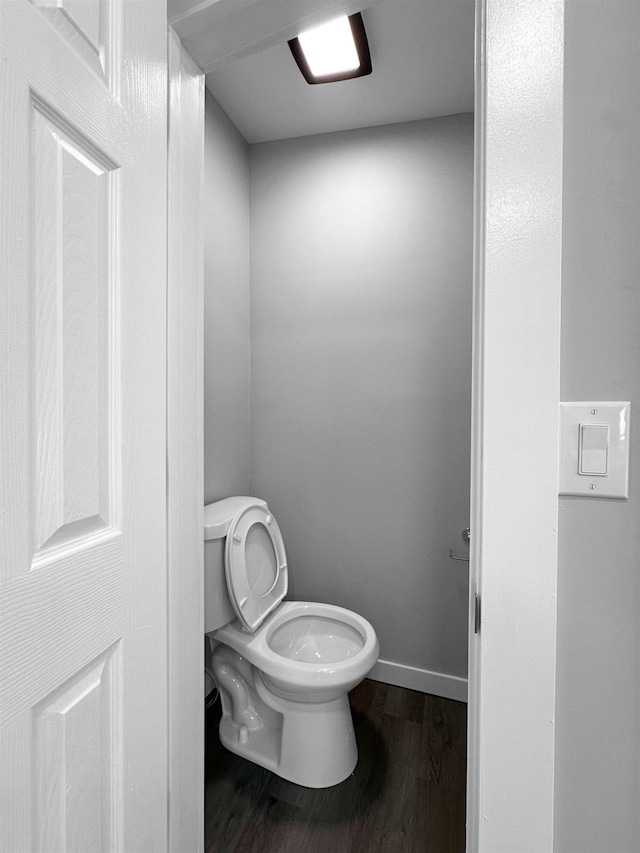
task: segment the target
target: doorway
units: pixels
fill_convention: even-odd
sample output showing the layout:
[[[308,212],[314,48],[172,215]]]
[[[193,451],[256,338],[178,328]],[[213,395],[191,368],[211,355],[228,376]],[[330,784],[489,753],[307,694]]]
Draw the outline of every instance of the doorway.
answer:
[[[364,14],[366,25],[394,57],[404,45],[407,76],[450,81],[435,91],[399,112],[394,99],[386,99],[386,85],[395,92],[407,83],[387,83],[395,68],[379,46],[375,74],[319,91],[302,80],[284,42],[224,66],[207,76],[205,128],[205,504],[238,493],[267,498],[285,538],[292,598],[344,606],[366,617],[376,628],[382,651],[371,678],[413,691],[408,703],[419,706],[425,693],[460,702],[466,698],[468,549],[461,535],[469,519],[473,167],[473,4],[406,4],[402,22],[396,4],[381,3]],[[418,773],[403,805],[415,817],[430,779]],[[378,98],[379,125],[359,127],[375,113],[358,114],[359,101],[369,105]],[[390,781],[401,739],[398,735],[388,761]],[[458,810],[458,839],[464,838],[464,809]],[[340,114],[343,99],[354,100],[347,118]],[[438,43],[448,33],[449,50]],[[430,33],[428,43],[414,33]],[[325,109],[316,115],[319,97]]]
[[[477,533],[472,542],[472,582],[483,595],[482,645],[472,637],[472,672],[477,673],[472,687],[470,817],[468,849],[547,849],[552,815],[553,737],[549,737],[548,719],[553,710],[554,611],[547,594],[555,579],[555,539],[539,532],[552,529],[530,514],[531,493],[522,493],[523,484],[533,483],[537,507],[544,507],[549,519],[556,506],[554,448],[552,439],[557,400],[553,380],[557,366],[554,329],[557,324],[557,293],[559,289],[559,172],[561,141],[561,113],[562,21],[558,10],[539,3],[530,15],[514,20],[507,4],[494,3],[489,16],[481,2],[477,36],[479,41],[477,94],[484,119],[477,128],[476,157],[482,168],[476,171],[476,283],[474,388],[476,473],[472,493],[477,503],[471,519]],[[546,219],[538,221],[531,245],[542,249],[524,275],[521,268],[522,234],[512,257],[503,251],[505,244],[515,246],[504,217],[492,222],[487,205],[494,197],[486,188],[535,184],[540,174],[549,175],[549,163],[558,171],[544,183],[545,193],[530,196],[529,213],[546,204]],[[544,443],[535,443],[535,465],[524,470],[517,487],[509,491],[509,506],[533,545],[517,560],[522,570],[514,575],[499,511],[505,500],[505,485],[518,459],[517,450],[505,435],[504,412],[510,410],[510,424],[528,436],[534,414],[545,411]],[[552,117],[554,133],[527,126],[527,147],[513,145],[506,159],[499,154],[510,138],[491,134],[494,121],[518,121],[518,103],[497,97],[518,83],[521,96],[539,73],[550,84],[535,105],[538,114]],[[533,388],[524,396],[515,371],[504,373],[505,353],[513,351],[516,365],[528,364],[537,357],[541,334],[548,345]],[[513,660],[519,655],[539,661],[536,670],[513,679]],[[532,65],[523,78],[517,44],[530,43]],[[535,771],[524,792],[520,758],[524,754]],[[515,591],[523,577],[536,578],[526,600]],[[494,74],[490,82],[484,78],[484,57],[493,49]],[[509,595],[509,614],[500,609],[502,582]],[[535,315],[520,311],[537,292]],[[495,86],[492,113],[488,109],[486,99],[489,86]],[[499,446],[488,470],[486,451]],[[487,817],[480,828],[478,818],[480,802]],[[516,615],[522,630],[512,631]],[[480,658],[483,664],[483,683],[479,681]],[[507,32],[514,38],[505,45],[503,38]],[[536,51],[533,39],[545,48]],[[545,568],[542,577],[538,570],[540,561]],[[504,230],[491,231],[499,222]],[[484,566],[480,587],[480,561]],[[489,229],[493,242],[486,244]],[[509,260],[496,265],[498,257]]]

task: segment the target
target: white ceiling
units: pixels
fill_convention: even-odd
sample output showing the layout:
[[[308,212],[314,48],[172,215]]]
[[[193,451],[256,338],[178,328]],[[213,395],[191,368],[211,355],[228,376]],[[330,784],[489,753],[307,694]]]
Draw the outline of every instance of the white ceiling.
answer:
[[[371,52],[373,71],[370,76],[331,84],[308,85],[298,70],[285,38],[251,55],[225,62],[206,76],[206,85],[248,142],[252,143],[433,117],[472,111],[474,86],[474,0],[384,0],[362,10]]]

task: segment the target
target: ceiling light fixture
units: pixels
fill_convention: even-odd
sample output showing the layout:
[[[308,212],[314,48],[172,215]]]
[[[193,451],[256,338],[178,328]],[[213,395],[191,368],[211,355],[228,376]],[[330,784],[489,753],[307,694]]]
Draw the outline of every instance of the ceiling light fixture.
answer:
[[[350,16],[344,16],[312,29],[289,41],[289,46],[301,72],[309,84],[325,83],[351,79],[370,74],[372,69],[368,43],[361,14],[357,13]]]

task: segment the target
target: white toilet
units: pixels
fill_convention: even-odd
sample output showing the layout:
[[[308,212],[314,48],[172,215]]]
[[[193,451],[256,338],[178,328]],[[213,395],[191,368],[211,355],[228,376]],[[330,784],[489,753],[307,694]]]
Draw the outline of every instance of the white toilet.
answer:
[[[288,572],[284,544],[278,525],[264,501],[249,497],[234,497],[206,505],[204,519],[205,557],[205,629],[218,643],[212,655],[213,670],[221,697],[223,715],[219,727],[220,740],[226,748],[294,783],[314,788],[333,786],[348,777],[357,763],[357,749],[347,693],[363,679],[377,660],[380,645],[370,622],[349,610],[328,604],[283,601],[288,589]]]

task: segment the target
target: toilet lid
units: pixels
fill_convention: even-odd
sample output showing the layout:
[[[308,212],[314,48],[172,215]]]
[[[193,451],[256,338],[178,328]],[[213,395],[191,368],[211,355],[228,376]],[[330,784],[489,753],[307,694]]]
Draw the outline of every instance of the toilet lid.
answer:
[[[283,539],[276,521],[266,506],[255,505],[246,507],[239,512],[232,521],[227,534],[225,553],[225,570],[228,590],[233,607],[244,628],[251,632],[255,631],[269,614],[278,606],[287,593],[288,583],[286,556]]]

